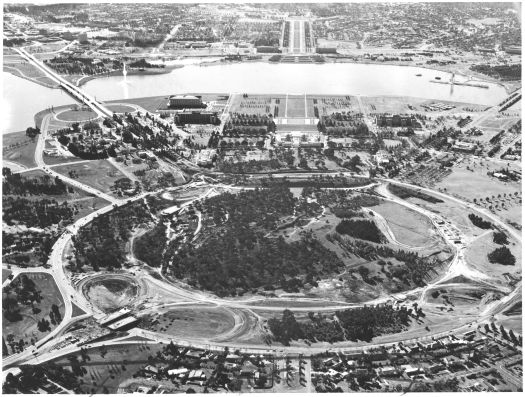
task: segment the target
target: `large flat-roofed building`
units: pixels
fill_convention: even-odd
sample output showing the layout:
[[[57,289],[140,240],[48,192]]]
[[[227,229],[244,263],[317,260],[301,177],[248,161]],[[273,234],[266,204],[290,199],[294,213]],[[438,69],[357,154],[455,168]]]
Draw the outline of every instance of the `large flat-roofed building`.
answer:
[[[381,115],[376,117],[376,124],[380,127],[405,127],[414,126],[416,121],[414,115],[399,115]]]
[[[175,114],[174,119],[175,123],[179,125],[182,124],[211,124],[215,125],[220,124],[220,121],[217,112],[212,112],[190,111],[183,111]]]
[[[188,95],[174,95],[169,97],[169,107],[175,109],[201,108],[205,107],[200,97],[196,96]]]

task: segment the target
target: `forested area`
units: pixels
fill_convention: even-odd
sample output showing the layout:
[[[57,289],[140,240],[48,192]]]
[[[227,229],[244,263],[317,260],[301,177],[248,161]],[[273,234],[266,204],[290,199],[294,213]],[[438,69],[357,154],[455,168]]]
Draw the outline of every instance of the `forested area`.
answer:
[[[20,174],[13,174],[10,169],[3,167],[3,221],[8,226],[18,225],[29,229],[21,230],[13,229],[2,233],[2,257],[5,262],[24,267],[35,265],[45,265],[52,247],[60,232],[56,229],[55,225],[62,225],[69,224],[78,210],[75,206],[71,206],[65,201],[61,203],[54,198],[36,197],[45,195],[58,196],[63,196],[75,191],[72,187],[65,184],[58,178],[53,178],[46,174],[32,177],[24,177]]]
[[[403,306],[398,309],[388,305],[382,306],[368,306],[349,309],[335,312],[335,315],[328,315],[308,313],[308,321],[297,321],[292,311],[288,310],[284,311],[281,319],[273,318],[268,320],[269,328],[276,340],[287,346],[294,340],[305,340],[312,343],[319,342],[327,342],[331,343],[348,340],[353,341],[361,340],[369,342],[375,337],[387,333],[398,333],[407,328],[411,320],[411,316],[425,316],[420,309],[414,313],[412,309],[408,309]]]
[[[503,80],[521,80],[521,62],[516,64],[502,65],[487,65],[489,64],[471,65],[470,69],[477,72],[493,77]]]
[[[18,195],[22,196],[31,195],[61,195],[73,192],[73,188],[66,185],[57,177],[53,178],[46,174],[42,176],[34,177],[24,177],[20,174],[13,174],[9,168],[3,167],[3,173],[4,179],[2,185],[3,195]]]
[[[137,258],[145,262],[152,267],[160,267],[162,263],[162,256],[166,243],[166,227],[164,223],[161,223],[156,225],[153,229],[147,232],[141,236],[135,239],[133,247],[134,253]]]
[[[58,73],[63,74],[91,75],[110,72],[115,70],[119,70],[123,67],[122,62],[116,59],[113,60],[109,59],[102,59],[97,61],[93,58],[78,57],[72,56],[61,56],[43,61]]]
[[[280,288],[290,292],[297,291],[307,283],[314,283],[321,276],[335,273],[343,268],[343,263],[337,256],[314,238],[306,236],[298,241],[286,242],[283,237],[273,238],[266,235],[282,224],[281,218],[286,217],[296,216],[307,215],[317,210],[318,205],[310,205],[303,200],[295,199],[287,186],[281,183],[276,183],[267,188],[241,192],[237,194],[226,193],[205,200],[196,206],[203,213],[205,225],[203,229],[200,243],[189,244],[167,253],[163,261],[173,277],[184,279],[191,285],[210,290],[220,296],[236,295],[262,288],[269,290]]]
[[[83,266],[91,266],[96,272],[101,268],[111,271],[116,268],[120,268],[125,261],[125,256],[124,247],[131,235],[132,230],[136,227],[153,220],[147,208],[143,202],[136,202],[115,209],[109,213],[103,214],[97,217],[90,223],[80,229],[76,237],[72,238],[75,249],[76,264],[75,271],[83,271]]]
[[[16,197],[8,197],[4,196],[2,200],[3,210],[3,220],[7,225],[11,225],[21,223],[28,227],[33,227],[44,228],[62,222],[70,223],[76,210],[65,201],[60,203],[53,199],[28,200],[24,198]]]

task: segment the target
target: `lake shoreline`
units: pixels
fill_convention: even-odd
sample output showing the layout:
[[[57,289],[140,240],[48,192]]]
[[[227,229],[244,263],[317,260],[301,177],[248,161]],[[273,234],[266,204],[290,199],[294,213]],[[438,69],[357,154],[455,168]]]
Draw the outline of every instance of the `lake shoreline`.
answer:
[[[316,64],[320,65],[327,64],[346,64],[395,66],[421,68],[432,71],[447,73],[454,73],[457,75],[465,77],[472,77],[472,81],[483,83],[489,83],[498,85],[505,89],[506,93],[509,94],[515,91],[517,85],[521,85],[521,81],[503,81],[479,73],[474,71],[469,71],[469,76],[465,72],[451,65],[442,66],[438,65],[425,65],[395,61],[389,61],[379,62],[363,60],[356,60],[348,58],[338,58],[326,57],[327,62],[321,63],[309,63],[305,65]],[[187,66],[194,66],[209,67],[221,65],[238,64],[278,64],[281,62],[273,63],[268,61],[268,59],[239,61],[229,61],[222,59],[197,64],[181,65],[169,65],[163,68],[152,68],[141,71],[137,69],[128,69],[127,76],[142,75],[152,75],[169,74],[174,70],[183,68]],[[83,86],[90,81],[107,77],[118,76],[122,76],[122,70],[117,70],[110,72],[105,72],[100,74],[81,77],[73,83],[79,87]],[[3,71],[43,86],[47,88],[58,88],[58,86],[52,86],[34,79],[26,77],[4,67]],[[189,57],[186,59],[201,59],[206,57]]]

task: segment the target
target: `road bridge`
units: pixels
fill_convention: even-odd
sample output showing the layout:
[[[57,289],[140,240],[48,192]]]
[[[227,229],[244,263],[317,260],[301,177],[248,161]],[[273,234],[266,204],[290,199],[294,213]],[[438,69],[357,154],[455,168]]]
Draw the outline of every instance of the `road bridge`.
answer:
[[[60,87],[78,101],[88,106],[101,117],[112,117],[114,113],[100,103],[92,96],[88,94],[76,86],[66,80],[56,72],[52,70],[34,56],[22,48],[14,48],[18,53],[45,74],[52,80],[57,83]]]

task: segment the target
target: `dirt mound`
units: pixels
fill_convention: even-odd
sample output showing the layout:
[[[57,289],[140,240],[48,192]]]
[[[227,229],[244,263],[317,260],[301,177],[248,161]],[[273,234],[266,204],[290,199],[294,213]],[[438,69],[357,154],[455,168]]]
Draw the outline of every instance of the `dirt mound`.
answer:
[[[111,312],[129,304],[137,297],[139,290],[139,286],[130,278],[119,277],[117,278],[98,279],[87,283],[84,288],[84,294],[92,303],[101,309],[106,312]]]

